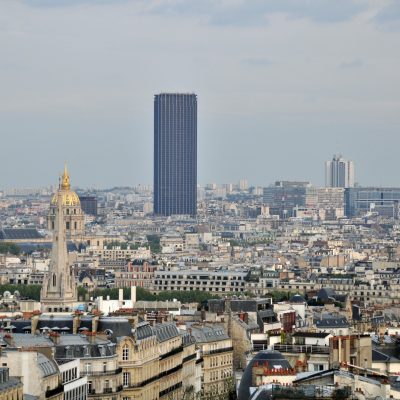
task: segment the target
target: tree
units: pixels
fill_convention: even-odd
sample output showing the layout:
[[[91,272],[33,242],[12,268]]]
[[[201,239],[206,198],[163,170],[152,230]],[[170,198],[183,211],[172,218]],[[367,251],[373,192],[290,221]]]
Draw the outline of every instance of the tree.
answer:
[[[159,253],[161,252],[160,237],[159,235],[147,235],[147,237],[146,237],[150,247],[152,253]]]
[[[9,291],[12,295],[15,291],[19,292],[21,297],[25,297],[36,301],[40,301],[40,299],[41,285],[26,285],[18,284],[20,285],[3,284],[5,285],[0,285],[0,294],[3,295],[5,291]]]
[[[0,253],[6,254],[19,255],[21,252],[21,250],[19,246],[14,243],[6,242],[0,242]]]

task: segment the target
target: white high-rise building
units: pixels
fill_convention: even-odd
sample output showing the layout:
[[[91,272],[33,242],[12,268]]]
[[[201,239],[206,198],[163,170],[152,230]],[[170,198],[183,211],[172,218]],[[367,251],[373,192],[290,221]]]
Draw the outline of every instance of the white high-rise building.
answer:
[[[338,156],[334,155],[332,161],[325,161],[325,187],[341,187],[343,188],[354,187],[354,165],[353,161],[344,160],[341,155]]]

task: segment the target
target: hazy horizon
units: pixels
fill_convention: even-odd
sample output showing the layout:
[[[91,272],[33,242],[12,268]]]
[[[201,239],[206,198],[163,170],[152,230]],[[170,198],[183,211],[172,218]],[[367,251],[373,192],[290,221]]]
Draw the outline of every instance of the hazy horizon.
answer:
[[[246,177],[251,185],[266,186],[277,180],[307,180],[317,186],[324,185],[324,162],[337,153],[354,162],[356,182],[362,185],[400,186],[400,179],[397,175],[400,119],[400,55],[400,2],[385,0],[378,2],[363,0],[184,0],[13,0],[0,3],[0,116],[1,126],[0,189],[56,185],[65,160],[70,168],[72,186],[101,188],[153,183],[153,98],[156,93],[168,91],[197,93],[198,99],[198,183],[235,183]]]

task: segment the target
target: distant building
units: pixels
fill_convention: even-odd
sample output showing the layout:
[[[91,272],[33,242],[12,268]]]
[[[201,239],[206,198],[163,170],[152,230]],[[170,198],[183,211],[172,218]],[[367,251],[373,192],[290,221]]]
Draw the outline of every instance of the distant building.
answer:
[[[197,96],[193,94],[169,93],[162,93],[155,96],[154,103],[154,214],[167,216],[174,215],[196,215],[197,207]]]
[[[368,213],[373,212],[385,217],[399,219],[400,188],[390,188],[368,187],[357,187],[355,188],[347,188],[345,191],[345,212],[347,217],[362,216]]]
[[[270,214],[274,215],[278,215],[282,218],[287,218],[293,216],[293,210],[297,207],[315,208],[317,204],[317,189],[308,182],[286,181],[276,181],[275,185],[264,188],[263,193],[263,203],[269,206]]]
[[[79,196],[79,199],[81,204],[81,208],[84,213],[88,215],[97,216],[98,214],[98,205],[97,198],[93,196]]]
[[[245,179],[241,179],[239,182],[239,186],[238,184],[239,190],[243,191],[248,189],[248,181]]]
[[[339,156],[334,155],[332,161],[325,161],[325,187],[341,187],[343,188],[354,187],[354,165],[353,161],[348,161]]]

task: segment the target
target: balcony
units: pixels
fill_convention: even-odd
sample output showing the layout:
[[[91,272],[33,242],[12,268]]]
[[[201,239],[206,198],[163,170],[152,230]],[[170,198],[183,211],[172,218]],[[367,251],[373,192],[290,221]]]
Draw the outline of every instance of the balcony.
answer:
[[[273,349],[282,353],[303,354],[325,354],[329,355],[330,351],[330,350],[329,346],[307,345],[292,345],[278,344],[273,345]]]
[[[114,370],[100,371],[84,371],[80,374],[83,376],[102,376],[117,375],[123,372],[121,367]]]
[[[114,389],[111,387],[105,388],[104,387],[102,391],[96,391],[95,389],[91,389],[88,393],[89,396],[102,396],[105,394],[112,394],[121,392],[123,390],[123,386],[121,385]]]
[[[58,395],[64,391],[64,387],[62,386],[58,386],[58,387],[46,391],[45,394],[46,399],[48,399]]]
[[[181,353],[183,350],[183,346],[180,346],[172,350],[167,353],[163,354],[160,356],[160,360],[162,360],[169,357],[174,355],[177,354]]]
[[[229,352],[233,351],[233,347],[225,347],[227,348],[214,349],[216,350],[203,351],[203,355],[209,355],[218,354],[222,353]]]

